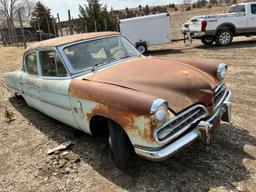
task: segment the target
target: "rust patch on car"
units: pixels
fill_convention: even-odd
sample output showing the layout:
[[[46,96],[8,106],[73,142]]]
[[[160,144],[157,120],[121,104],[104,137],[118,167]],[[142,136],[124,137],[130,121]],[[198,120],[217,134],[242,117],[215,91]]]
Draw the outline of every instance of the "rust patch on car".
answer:
[[[125,129],[125,131],[131,135],[139,133],[141,137],[149,142],[153,142],[153,134],[151,130],[146,130],[141,133],[138,132],[138,126],[135,121],[140,118],[150,118],[150,112],[151,106],[156,97],[142,93],[138,91],[132,90],[122,87],[115,86],[113,85],[83,80],[75,79],[72,80],[70,85],[69,92],[70,96],[76,97],[80,99],[92,101],[98,104],[85,114],[88,121],[94,116],[98,115],[106,117],[116,122]],[[144,129],[144,123],[143,126]]]

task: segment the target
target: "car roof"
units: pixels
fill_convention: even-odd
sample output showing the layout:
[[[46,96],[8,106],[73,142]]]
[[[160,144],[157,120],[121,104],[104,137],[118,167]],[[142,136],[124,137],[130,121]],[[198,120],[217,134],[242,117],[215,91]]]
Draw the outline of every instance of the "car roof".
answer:
[[[26,51],[28,51],[32,49],[40,48],[55,47],[71,43],[79,41],[84,40],[95,38],[108,36],[115,35],[120,35],[120,33],[118,32],[94,32],[92,33],[88,33],[78,34],[66,36],[50,39],[34,43],[27,48]]]

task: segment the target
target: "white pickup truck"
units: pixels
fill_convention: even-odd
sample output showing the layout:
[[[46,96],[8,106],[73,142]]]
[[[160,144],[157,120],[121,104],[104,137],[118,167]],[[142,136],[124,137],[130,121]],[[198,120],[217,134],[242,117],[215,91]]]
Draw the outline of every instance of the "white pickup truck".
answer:
[[[232,41],[234,36],[249,36],[256,35],[256,2],[251,2],[247,3],[242,3],[231,6],[227,14],[222,14],[215,15],[193,16],[190,20],[183,24],[182,30],[184,34],[189,34],[192,38],[201,39],[202,43],[206,45],[210,45],[214,43],[219,46],[224,46],[229,45]]]

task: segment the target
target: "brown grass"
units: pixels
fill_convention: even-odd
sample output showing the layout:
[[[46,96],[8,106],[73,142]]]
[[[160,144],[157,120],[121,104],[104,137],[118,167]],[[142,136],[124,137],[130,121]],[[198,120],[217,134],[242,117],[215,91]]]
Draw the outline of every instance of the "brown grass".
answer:
[[[126,172],[122,172],[113,167],[109,159],[107,141],[102,138],[94,138],[77,131],[50,118],[27,106],[24,101],[12,98],[5,88],[1,86],[0,93],[1,97],[0,104],[0,191],[123,191],[127,190],[134,191],[256,191],[256,147],[256,115],[256,61],[255,57],[256,43],[244,38],[238,38],[231,46],[224,48],[213,47],[209,48],[203,47],[198,40],[189,45],[179,43],[163,46],[153,47],[150,55],[169,57],[190,57],[212,59],[219,59],[228,64],[229,70],[226,81],[228,86],[234,94],[233,119],[231,124],[223,124],[215,131],[213,141],[210,146],[204,146],[198,142],[175,156],[163,162],[152,162],[136,157],[134,158],[130,168]],[[22,48],[6,48],[0,47],[0,78],[2,83],[3,73],[20,67],[19,62],[22,56]],[[73,163],[67,158],[63,167],[57,167],[54,162],[58,159],[60,155],[52,156],[46,155],[46,151],[67,140],[77,140],[77,144],[71,147],[69,153],[75,157],[79,156],[80,162]],[[5,106],[14,114],[16,120],[6,124],[4,113]]]

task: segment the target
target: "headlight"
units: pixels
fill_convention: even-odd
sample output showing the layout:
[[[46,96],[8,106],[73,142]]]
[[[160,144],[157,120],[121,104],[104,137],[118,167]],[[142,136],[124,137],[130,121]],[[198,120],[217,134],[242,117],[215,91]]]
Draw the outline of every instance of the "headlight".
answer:
[[[217,69],[217,78],[221,81],[223,81],[225,77],[227,70],[227,65],[223,63],[219,64],[219,65]]]
[[[162,99],[156,99],[153,103],[151,109],[151,118],[154,124],[158,124],[162,123],[161,124],[167,121],[169,116],[168,111],[168,106],[167,101],[166,101]]]

